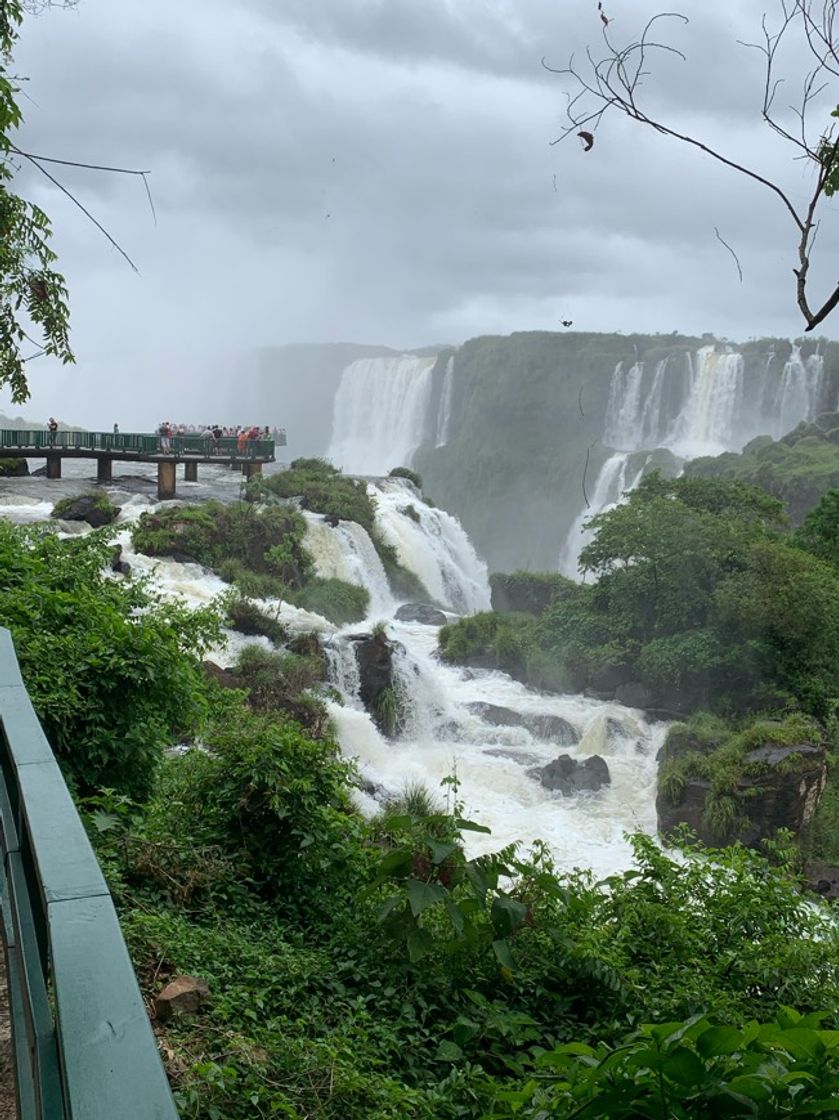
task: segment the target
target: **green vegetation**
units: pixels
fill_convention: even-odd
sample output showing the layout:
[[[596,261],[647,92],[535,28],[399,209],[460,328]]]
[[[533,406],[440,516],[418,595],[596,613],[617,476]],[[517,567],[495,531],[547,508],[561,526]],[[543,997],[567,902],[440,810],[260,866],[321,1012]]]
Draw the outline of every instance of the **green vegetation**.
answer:
[[[668,734],[664,749],[664,756],[657,784],[675,806],[680,803],[686,782],[692,778],[701,778],[710,782],[704,810],[706,821],[720,843],[737,830],[741,815],[740,803],[744,795],[737,789],[742,779],[758,778],[770,769],[765,762],[750,760],[749,752],[764,746],[792,747],[824,744],[824,730],[813,720],[799,713],[792,714],[781,720],[757,720],[738,730],[704,712],[686,723],[674,725]],[[795,769],[795,754],[788,758],[787,765]]]
[[[248,598],[235,592],[225,602],[226,620],[230,627],[246,635],[264,636],[273,642],[283,642],[288,636],[287,631],[278,618],[269,616]]]
[[[690,477],[733,479],[759,487],[781,501],[794,524],[800,524],[808,513],[829,490],[839,488],[839,413],[822,413],[813,424],[803,423],[778,442],[767,436],[758,437],[746,446],[741,454],[726,453],[715,458],[699,458],[685,465],[685,473]]]
[[[139,799],[148,795],[164,746],[198,735],[208,713],[208,701],[200,657],[218,635],[218,620],[212,611],[194,611],[157,599],[145,583],[131,578],[115,581],[105,576],[112,550],[106,533],[60,541],[52,531],[35,528],[20,529],[0,519],[0,624],[10,629],[30,697],[71,786],[83,792],[105,786]]]
[[[7,158],[0,163],[0,228],[3,232],[0,248],[0,386],[9,385],[12,401],[19,404],[30,396],[22,347],[38,333],[43,352],[67,363],[74,361],[69,342],[69,315],[66,302],[67,292],[63,277],[52,268],[57,256],[50,247],[51,229],[48,217],[38,206],[13,193],[10,188],[17,169],[14,160]],[[13,136],[22,122],[22,114],[17,101],[19,79],[15,77],[12,55],[23,13],[23,4],[18,0],[5,0],[0,7],[0,148],[6,156],[15,150]]]
[[[656,473],[647,476],[625,504],[591,520],[597,535],[582,553],[581,562],[598,580],[554,601],[529,625],[514,617],[469,619],[441,631],[441,648],[447,660],[497,664],[537,687],[577,690],[587,687],[612,695],[631,683],[644,689],[646,705],[686,713],[704,708],[729,713],[771,711],[792,704],[819,718],[828,718],[839,689],[839,582],[835,570],[785,532],[780,503],[763,492],[736,481],[695,478],[666,480]],[[819,524],[832,531],[828,509]]]
[[[323,579],[313,575],[313,561],[304,546],[306,522],[299,512],[286,505],[249,502],[228,504],[212,501],[193,506],[170,507],[142,515],[132,533],[134,548],[153,556],[166,555],[194,561],[215,569],[224,580],[235,584],[244,599],[276,598],[320,614],[337,625],[359,621],[365,617],[370,594],[365,589],[336,579]],[[260,612],[251,604],[236,608],[247,625],[260,624],[262,633],[272,636],[257,616]],[[266,620],[271,633],[280,633]]]
[[[84,520],[92,519],[91,523],[103,525],[113,523],[120,509],[112,504],[106,492],[100,490],[80,496],[78,495],[64,498],[56,502],[51,512],[51,517],[57,519],[65,518],[72,513],[75,505],[83,500],[89,513],[85,513]]]
[[[556,599],[566,598],[576,591],[576,583],[556,572],[531,572],[519,570],[509,574],[499,573],[491,573],[490,580],[493,610],[501,612],[524,612],[539,615]]]
[[[416,471],[404,466],[400,466],[392,469],[388,472],[389,477],[400,478],[408,480],[421,492],[423,488],[422,478]]]
[[[23,476],[28,474],[28,465],[25,459],[19,458],[5,458],[0,458],[0,477],[14,477]]]
[[[635,837],[636,868],[601,882],[588,873],[557,874],[545,846],[471,857],[463,838],[486,829],[463,818],[454,779],[447,780],[445,798],[412,786],[372,822],[355,812],[350,796],[356,777],[334,743],[315,694],[325,671],[316,641],[296,639],[294,654],[247,647],[220,690],[202,671],[200,660],[219,623],[208,611],[191,615],[155,601],[140,581],[107,579],[108,533],[61,541],[46,532],[0,524],[0,620],[12,626],[27,686],[83,802],[89,829],[114,894],[142,986],[150,998],[176,973],[206,978],[213,998],[200,1013],[159,1026],[161,1046],[183,1115],[196,1120],[243,1120],[276,1114],[294,1120],[485,1120],[510,1116],[634,1115],[700,1117],[719,1114],[753,1116],[819,1115],[819,1093],[835,1107],[834,1028],[839,1027],[839,941],[830,912],[805,903],[796,886],[791,849],[783,837],[762,855],[737,847],[708,856],[689,848],[677,863],[647,837]],[[712,716],[672,735],[719,749],[724,729]],[[202,747],[160,759],[161,747],[182,737],[187,725]],[[540,626],[555,604],[542,616],[520,615],[530,628]]]

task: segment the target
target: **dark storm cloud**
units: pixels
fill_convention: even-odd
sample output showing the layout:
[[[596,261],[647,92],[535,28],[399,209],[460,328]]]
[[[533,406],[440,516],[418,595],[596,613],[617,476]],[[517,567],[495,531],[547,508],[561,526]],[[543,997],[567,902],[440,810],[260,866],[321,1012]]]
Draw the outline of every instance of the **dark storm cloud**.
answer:
[[[57,13],[26,25],[18,60],[31,78],[22,143],[57,156],[148,168],[160,225],[153,226],[140,182],[79,171],[61,173],[139,262],[139,281],[63,198],[24,167],[22,182],[52,213],[72,294],[80,367],[70,408],[119,365],[143,370],[147,406],[157,415],[176,384],[186,401],[221,354],[292,340],[353,338],[406,346],[488,332],[552,326],[567,316],[586,329],[709,329],[735,336],[800,329],[792,306],[790,233],[776,199],[697,154],[622,120],[605,121],[592,152],[584,155],[576,138],[550,148],[561,127],[564,81],[540,67],[542,54],[558,67],[600,34],[595,0],[283,0],[187,0],[174,6],[162,0],[84,0],[75,14]],[[808,189],[800,167],[759,129],[760,59],[735,43],[757,32],[762,4],[689,0],[690,27],[668,27],[668,39],[689,54],[657,58],[644,92],[655,109],[740,157],[786,177],[796,198]],[[615,35],[632,35],[653,5],[637,4],[632,15],[614,0]],[[714,235],[715,225],[741,256],[747,282],[740,286],[733,263]],[[132,378],[122,390],[114,379],[110,399],[132,392]],[[834,248],[825,228],[822,250]]]

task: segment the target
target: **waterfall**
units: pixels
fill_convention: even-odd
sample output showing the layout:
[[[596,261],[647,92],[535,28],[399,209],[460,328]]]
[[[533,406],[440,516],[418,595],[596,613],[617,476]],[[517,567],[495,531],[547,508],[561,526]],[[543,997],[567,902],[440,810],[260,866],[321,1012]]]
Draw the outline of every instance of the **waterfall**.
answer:
[[[459,521],[449,513],[424,503],[411,483],[398,479],[383,479],[369,485],[368,490],[376,503],[376,525],[386,543],[396,548],[400,563],[419,577],[433,599],[450,610],[464,614],[489,609],[490,597],[486,565],[480,560]]]
[[[662,433],[662,408],[665,379],[665,373],[669,360],[669,356],[661,360],[656,365],[652,385],[643,403],[640,420],[640,438],[637,446],[644,447],[655,447],[660,440]]]
[[[436,447],[442,447],[448,444],[451,421],[453,387],[454,354],[447,359],[438,413],[436,443]]]
[[[597,477],[589,506],[581,511],[569,531],[560,557],[559,568],[561,573],[572,579],[578,578],[578,562],[581,551],[593,539],[594,533],[583,525],[596,515],[602,513],[618,504],[624,493],[633,489],[640,483],[646,462],[627,484],[627,470],[631,453],[615,453],[604,463]]]
[[[619,361],[613,373],[607,410],[603,443],[608,447],[624,450],[635,450],[638,445],[641,425],[640,421],[641,391],[644,369],[643,363],[637,361],[628,370],[624,369],[623,363]]]
[[[741,354],[728,351],[719,354],[713,346],[706,346],[697,351],[688,397],[679,416],[673,447],[683,458],[693,458],[705,454],[718,454],[726,450],[739,449],[737,427],[743,394],[743,359]]]
[[[351,521],[340,521],[334,529],[320,516],[306,512],[305,516],[307,524],[305,546],[314,559],[316,574],[322,578],[335,578],[367,589],[370,596],[369,613],[371,617],[390,616],[395,605],[383,565],[367,532],[361,525]]]
[[[344,370],[334,402],[333,427],[328,457],[347,472],[365,475],[383,475],[396,466],[409,465],[412,455],[423,440],[435,357],[403,357],[364,359],[353,362]]]
[[[799,345],[793,344],[791,354],[784,367],[775,403],[775,424],[773,433],[777,439],[794,428],[803,420],[812,421],[816,416],[822,381],[824,364],[822,356],[816,353],[802,360]]]

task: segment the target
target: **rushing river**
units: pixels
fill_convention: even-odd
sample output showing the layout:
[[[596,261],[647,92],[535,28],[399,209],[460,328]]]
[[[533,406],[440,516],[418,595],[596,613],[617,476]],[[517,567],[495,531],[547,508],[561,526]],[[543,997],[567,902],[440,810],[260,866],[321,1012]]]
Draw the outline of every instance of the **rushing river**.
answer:
[[[664,738],[665,724],[647,725],[641,713],[577,695],[548,695],[531,690],[502,673],[444,665],[436,655],[437,629],[392,619],[398,604],[390,592],[382,565],[364,528],[349,522],[332,529],[317,515],[308,514],[307,544],[319,573],[365,586],[370,593],[369,620],[340,630],[319,616],[272,600],[262,604],[294,631],[319,631],[328,651],[333,683],[344,702],[328,702],[343,752],[356,759],[368,787],[379,797],[397,794],[407,782],[420,781],[435,790],[446,776],[456,774],[467,815],[492,829],[492,835],[470,834],[470,849],[476,853],[516,841],[546,840],[561,867],[590,867],[601,876],[630,865],[626,831],[655,829],[656,754]],[[391,479],[370,481],[381,536],[398,550],[401,562],[422,579],[434,598],[454,615],[489,608],[487,572],[455,517],[424,505],[408,483]],[[161,593],[197,606],[209,603],[228,587],[217,576],[197,565],[150,558],[131,550],[131,524],[155,505],[156,468],[132,463],[130,476],[116,478],[107,488],[111,500],[122,507],[116,537],[135,573],[150,574]],[[407,708],[407,726],[398,741],[382,737],[358,699],[358,675],[349,634],[359,634],[381,620],[386,623],[388,636],[397,644],[395,664]],[[54,502],[94,485],[89,461],[65,461],[65,479],[51,482],[42,477],[0,480],[0,515],[20,524],[47,521]],[[564,752],[580,759],[598,753],[608,762],[612,783],[598,792],[566,797],[548,790],[526,773],[529,767],[543,765]],[[502,706],[522,716],[561,715],[578,731],[579,743],[569,747],[538,737],[522,726],[494,726],[474,711],[482,703]],[[241,476],[222,466],[201,467],[199,483],[178,482],[179,503],[215,497],[229,502],[238,498]],[[210,655],[220,664],[231,665],[244,644],[269,642],[227,631],[224,645]],[[359,793],[361,808],[373,812],[378,805],[371,794]],[[60,530],[74,534],[87,529],[78,523],[59,522]]]

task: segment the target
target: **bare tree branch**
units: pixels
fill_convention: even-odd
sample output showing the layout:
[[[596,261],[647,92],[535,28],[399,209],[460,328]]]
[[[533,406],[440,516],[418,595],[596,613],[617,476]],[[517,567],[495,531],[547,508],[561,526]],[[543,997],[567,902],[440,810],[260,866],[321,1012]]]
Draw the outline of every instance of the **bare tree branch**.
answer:
[[[656,37],[660,26],[664,21],[690,22],[678,12],[661,12],[649,19],[638,38],[621,47],[614,42],[608,24],[602,33],[606,51],[599,56],[587,47],[584,64],[571,57],[567,66],[558,70],[543,61],[545,68],[569,81],[571,89],[566,91],[565,124],[551,144],[556,144],[583,128],[594,134],[608,111],[616,111],[664,135],[693,147],[723,165],[761,185],[776,197],[796,229],[796,302],[810,332],[839,304],[839,285],[817,311],[810,308],[807,284],[821,201],[839,189],[839,143],[833,125],[818,119],[817,104],[839,76],[838,0],[777,0],[779,17],[774,28],[763,15],[760,42],[741,44],[760,52],[765,62],[760,116],[768,128],[798,151],[798,158],[808,160],[816,171],[814,187],[805,205],[795,203],[785,188],[773,178],[700,138],[678,129],[644,107],[640,95],[651,59],[664,53],[686,59],[682,51]],[[799,102],[779,109],[779,93],[786,81],[781,69],[781,50],[796,36],[810,53],[811,65],[799,82]],[[734,257],[742,282],[742,269],[735,253],[715,229],[716,237]],[[792,127],[785,113],[791,114],[796,123]]]

